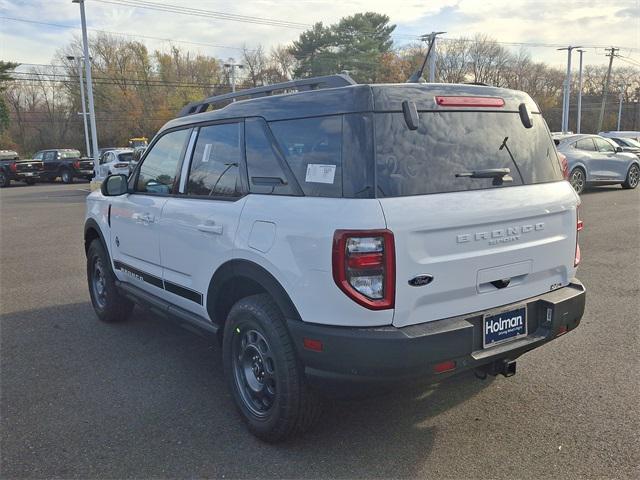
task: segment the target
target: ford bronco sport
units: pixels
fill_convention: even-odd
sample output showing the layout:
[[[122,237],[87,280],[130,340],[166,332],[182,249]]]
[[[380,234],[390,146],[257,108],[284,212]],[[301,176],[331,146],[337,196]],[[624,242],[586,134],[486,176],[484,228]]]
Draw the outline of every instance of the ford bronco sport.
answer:
[[[224,368],[235,401],[251,432],[272,442],[309,427],[319,415],[319,398],[328,382],[406,382],[442,378],[471,368],[482,374],[514,374],[516,358],[577,327],[584,311],[585,288],[574,276],[580,259],[578,197],[563,175],[563,168],[546,125],[535,102],[525,93],[486,86],[435,84],[357,85],[348,76],[330,76],[269,86],[210,98],[188,106],[157,133],[132,175],[110,175],[99,190],[88,196],[85,238],[89,292],[98,318],[110,322],[126,320],[135,302],[219,336]],[[227,103],[214,111],[210,105]]]

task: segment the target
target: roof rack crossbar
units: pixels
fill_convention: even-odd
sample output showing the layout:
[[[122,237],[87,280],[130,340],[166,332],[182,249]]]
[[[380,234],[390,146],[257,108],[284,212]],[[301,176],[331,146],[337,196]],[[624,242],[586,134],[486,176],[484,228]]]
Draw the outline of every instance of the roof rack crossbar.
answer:
[[[209,105],[239,98],[257,98],[271,95],[281,90],[304,91],[347,86],[357,84],[349,75],[343,74],[337,74],[311,78],[295,80],[242,90],[225,94],[209,97],[197,102],[190,103],[183,107],[177,117],[181,117],[206,111]]]

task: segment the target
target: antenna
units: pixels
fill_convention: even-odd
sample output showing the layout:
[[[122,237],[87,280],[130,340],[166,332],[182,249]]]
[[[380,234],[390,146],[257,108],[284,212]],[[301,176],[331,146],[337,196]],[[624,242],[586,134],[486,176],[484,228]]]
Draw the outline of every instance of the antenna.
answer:
[[[427,62],[430,58],[430,55],[434,46],[435,46],[436,36],[447,32],[433,32],[430,34],[426,34],[421,37],[422,41],[429,41],[428,49],[421,67],[415,72],[411,76],[406,83],[421,83],[425,81],[422,79],[422,75],[426,66]],[[430,74],[430,79],[434,82],[435,62],[435,58],[434,56],[431,63]]]

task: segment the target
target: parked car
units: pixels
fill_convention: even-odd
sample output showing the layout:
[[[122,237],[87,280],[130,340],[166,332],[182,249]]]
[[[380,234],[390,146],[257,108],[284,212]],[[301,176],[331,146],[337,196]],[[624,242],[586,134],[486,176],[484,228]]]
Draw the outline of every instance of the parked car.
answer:
[[[132,159],[130,163],[130,172],[133,172],[136,168],[145,152],[147,148],[147,146],[139,146],[134,148]]]
[[[636,188],[640,178],[640,162],[636,155],[623,152],[622,148],[609,139],[595,135],[580,134],[556,138],[557,149],[566,156],[568,165],[570,183],[579,195],[587,186],[621,184],[623,188]]]
[[[130,164],[134,153],[133,149],[127,148],[120,149],[116,149],[105,152],[100,158],[100,163],[98,169],[102,178],[113,174],[124,174],[128,175],[130,172]]]
[[[0,188],[9,187],[12,181],[22,181],[32,186],[40,177],[43,163],[29,160],[25,160],[21,161],[17,152],[10,150],[0,150]]]
[[[598,133],[601,136],[607,138],[629,138],[636,141],[636,142],[640,142],[640,131],[606,131]]]
[[[578,327],[585,307],[585,287],[574,277],[580,261],[578,195],[563,178],[560,162],[545,122],[534,101],[523,92],[484,86],[444,84],[357,85],[346,74],[295,81],[213,97],[188,106],[156,135],[133,175],[110,175],[87,199],[85,239],[89,293],[98,319],[109,322],[126,320],[135,302],[217,336],[221,342],[224,367],[232,396],[249,429],[260,438],[273,442],[310,427],[317,420],[328,383],[375,382],[405,385],[424,378],[434,381],[473,368],[481,375],[514,375],[517,357]],[[239,96],[246,99],[206,112],[210,105]]]
[[[621,138],[613,137],[609,139],[614,142],[618,146],[622,148],[623,152],[632,153],[640,157],[640,142],[636,141],[631,138]]]
[[[89,180],[93,178],[94,170],[93,172],[94,161],[89,158],[81,158],[80,151],[73,149],[50,149],[37,152],[33,159],[42,161],[44,166],[42,176],[42,180],[52,181],[59,177],[63,183],[72,183],[75,178],[84,178]]]

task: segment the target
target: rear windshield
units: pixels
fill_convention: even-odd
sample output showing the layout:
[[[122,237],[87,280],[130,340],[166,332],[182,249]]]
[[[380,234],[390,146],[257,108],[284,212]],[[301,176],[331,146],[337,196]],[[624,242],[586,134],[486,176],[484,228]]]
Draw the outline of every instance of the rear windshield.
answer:
[[[378,113],[374,114],[375,134],[375,151],[378,197],[394,197],[492,188],[549,182],[562,179],[554,146],[540,114],[533,115],[533,128],[525,128],[518,113],[492,112],[419,112],[419,129],[411,131],[407,126],[402,113]],[[472,178],[483,170],[509,168],[509,173],[501,178]]]
[[[71,158],[80,158],[80,152],[77,150],[68,150],[66,151],[61,151],[59,152],[60,158],[66,159]]]
[[[122,153],[118,154],[118,160],[122,162],[131,162],[133,156],[133,152],[125,152],[127,153]]]

